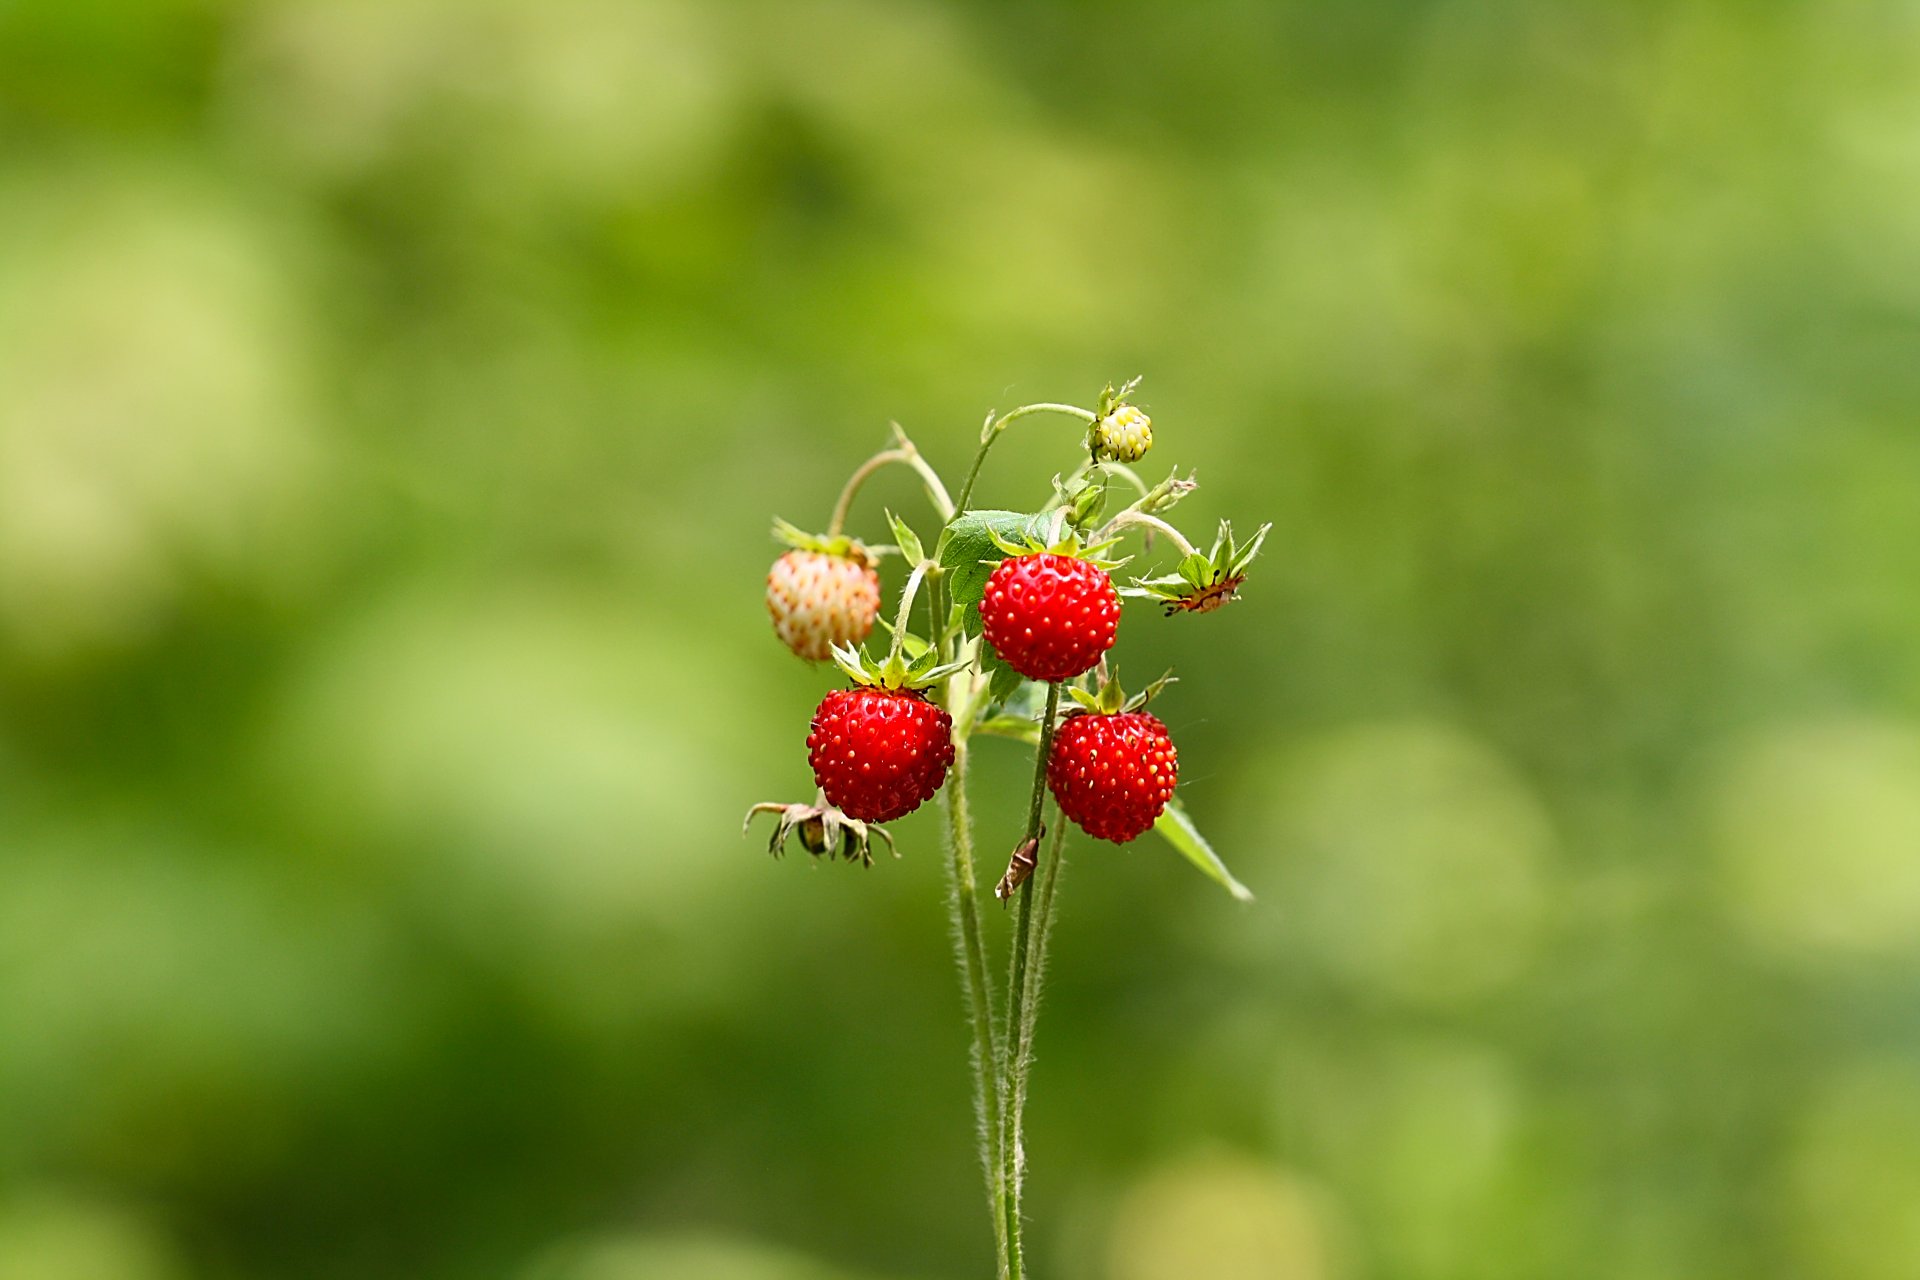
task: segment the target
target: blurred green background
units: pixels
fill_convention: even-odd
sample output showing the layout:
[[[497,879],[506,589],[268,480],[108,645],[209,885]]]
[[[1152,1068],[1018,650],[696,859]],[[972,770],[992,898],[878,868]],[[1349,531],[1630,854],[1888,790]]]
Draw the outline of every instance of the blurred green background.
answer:
[[[983,413],[1141,373],[1159,444],[1146,470],[1199,469],[1185,524],[1277,522],[1243,604],[1203,619],[1130,608],[1120,644],[1129,671],[1182,670],[1163,712],[1181,741],[1186,803],[1260,900],[1241,908],[1160,845],[1071,845],[1030,1126],[1035,1274],[1060,1280],[1889,1280],[1920,1275],[1920,21],[1911,0],[1107,4],[848,0],[18,0],[0,5],[0,1279],[960,1280],[990,1271],[933,808],[896,825],[905,856],[871,869],[772,861],[736,827],[749,802],[808,797],[805,722],[828,679],[776,646],[760,599],[774,513],[818,527],[842,476],[899,420],[949,474],[963,467]],[[981,496],[1030,507],[1076,452],[1073,427],[1033,422],[995,453]],[[1013,842],[1027,767],[1016,746],[985,742],[974,793],[988,850]],[[920,506],[903,474],[863,497],[858,527]]]

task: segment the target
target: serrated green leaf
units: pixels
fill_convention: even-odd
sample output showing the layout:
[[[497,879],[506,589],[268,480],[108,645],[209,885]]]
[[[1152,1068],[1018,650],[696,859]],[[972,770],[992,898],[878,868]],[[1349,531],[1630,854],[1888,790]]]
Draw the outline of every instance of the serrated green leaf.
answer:
[[[1177,798],[1168,803],[1155,824],[1154,830],[1201,871],[1228,890],[1237,901],[1249,902],[1255,898],[1252,892],[1234,877],[1206,839],[1201,834]]]
[[[989,677],[989,702],[1004,702],[1018,691],[1024,678],[1010,666],[1004,660],[991,645],[983,640],[981,650],[981,668]]]
[[[1006,555],[996,543],[996,537],[1013,540],[1036,536],[1044,532],[1049,516],[991,510],[976,510],[964,513],[948,525],[942,534],[938,548],[939,562],[947,571],[950,596],[954,603],[963,607],[977,606],[993,568]]]

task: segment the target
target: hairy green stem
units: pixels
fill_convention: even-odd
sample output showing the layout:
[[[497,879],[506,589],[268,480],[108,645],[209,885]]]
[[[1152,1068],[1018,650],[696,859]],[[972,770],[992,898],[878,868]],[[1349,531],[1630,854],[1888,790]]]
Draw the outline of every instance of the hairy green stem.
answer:
[[[1024,993],[1009,1055],[1012,1065],[1010,1099],[1016,1140],[1021,1132],[1040,993],[1044,984],[1053,916],[1055,891],[1061,866],[1066,827],[1064,821],[1057,825],[1051,840],[1031,925],[1027,945],[1028,959]]]
[[[974,699],[965,676],[949,677],[945,691],[949,712],[956,718],[955,755],[943,796],[949,825],[948,908],[961,984],[971,1023],[970,1067],[979,1158],[987,1190],[1000,1269],[1006,1268],[1005,1218],[998,1192],[999,1099],[997,1089],[998,1048],[991,987],[987,978],[984,942],[979,917],[971,815],[967,792],[970,734],[960,722]],[[945,578],[938,574],[929,581],[929,605],[937,620],[930,634],[943,663],[953,658],[953,638],[944,631],[947,595]]]
[[[1021,406],[989,420],[983,429],[980,447],[975,456],[955,509],[955,515],[968,510],[971,497],[987,454],[998,437],[1010,423],[1028,415],[1046,412],[1075,417],[1088,424],[1095,422],[1095,415],[1090,411],[1074,405],[1047,402]]]
[[[899,660],[903,654],[912,605],[919,588],[927,576],[929,563],[924,561],[914,566],[902,590],[900,602],[896,614],[889,657],[890,662]]]
[[[873,474],[888,465],[896,463],[911,466],[920,477],[925,487],[930,501],[943,524],[952,518],[954,506],[940,477],[921,456],[916,447],[895,426],[896,446],[876,454],[865,462],[849,477],[840,494],[832,513],[827,532],[828,537],[838,536],[842,532],[853,501],[864,482]]]
[[[1024,1170],[1021,1117],[1017,1104],[1016,1079],[1020,1069],[1014,1046],[1021,1027],[1025,1026],[1029,957],[1033,910],[1033,883],[1030,876],[1021,889],[1018,915],[1014,930],[1007,1000],[1008,1010],[1002,1035],[999,1098],[1001,1132],[999,1191],[1005,1219],[1007,1280],[1024,1280],[1021,1234],[1021,1187]],[[1039,838],[1046,793],[1046,769],[1061,693],[1061,684],[1050,682],[1036,750],[1033,786],[1023,844]]]
[[[972,1038],[970,1061],[979,1152],[993,1214],[996,1249],[1002,1271],[1006,1268],[1005,1218],[998,1171],[999,1098],[994,1081],[999,1050],[978,911],[971,815],[966,792],[970,748],[962,741],[955,746],[955,756],[945,793],[949,830],[949,910],[962,986],[971,1019]]]
[[[1183,555],[1194,555],[1197,549],[1178,529],[1158,517],[1137,509],[1130,508],[1117,514],[1094,535],[1095,540],[1102,541],[1127,526],[1138,526],[1162,534],[1170,539]]]

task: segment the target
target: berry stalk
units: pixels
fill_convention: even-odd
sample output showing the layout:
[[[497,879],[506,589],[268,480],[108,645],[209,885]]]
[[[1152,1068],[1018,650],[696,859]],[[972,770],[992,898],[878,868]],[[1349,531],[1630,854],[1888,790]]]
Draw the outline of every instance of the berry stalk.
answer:
[[[966,511],[985,459],[993,444],[1010,423],[1022,417],[1037,413],[1048,412],[1074,417],[1090,425],[1097,419],[1091,411],[1074,405],[1044,402],[1019,407],[997,417],[990,415],[982,432],[981,442],[955,508],[956,514]]]
[[[833,510],[828,527],[828,536],[841,535],[855,497],[868,478],[888,465],[899,464],[911,466],[922,480],[930,502],[944,525],[955,514],[955,507],[940,477],[924,459],[896,423],[893,428],[896,442],[894,447],[876,454],[857,468],[844,485]]]
[[[1197,555],[1197,549],[1179,530],[1164,520],[1136,508],[1130,508],[1116,515],[1094,536],[1102,540],[1115,534],[1121,529],[1128,526],[1136,526],[1148,529],[1166,536],[1183,555]]]
[[[1023,1122],[1033,1043],[1039,1008],[1039,996],[1044,983],[1052,923],[1054,895],[1062,860],[1062,852],[1067,828],[1064,822],[1057,826],[1049,845],[1046,864],[1029,933],[1027,969],[1022,1006],[1011,1055],[1014,1066],[1011,1093],[1017,1129]]]
[[[1008,1013],[1002,1040],[1000,1087],[1001,1134],[999,1191],[1005,1225],[1008,1280],[1024,1280],[1021,1234],[1021,1194],[1024,1169],[1021,1104],[1024,1096],[1024,1067],[1015,1048],[1023,1025],[1030,1030],[1027,1011],[1029,954],[1033,909],[1033,884],[1030,878],[1021,887],[1008,988]],[[1035,757],[1035,774],[1024,841],[1037,840],[1046,796],[1046,771],[1061,695],[1061,684],[1050,681]]]

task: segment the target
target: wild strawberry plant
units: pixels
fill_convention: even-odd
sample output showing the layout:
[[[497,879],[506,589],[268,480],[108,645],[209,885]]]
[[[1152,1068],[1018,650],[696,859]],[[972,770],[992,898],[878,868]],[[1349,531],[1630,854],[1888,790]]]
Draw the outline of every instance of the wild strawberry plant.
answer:
[[[1176,796],[1180,758],[1166,725],[1144,707],[1172,682],[1169,674],[1129,698],[1107,658],[1120,634],[1122,596],[1156,601],[1165,617],[1212,612],[1235,599],[1269,526],[1241,544],[1224,522],[1210,550],[1202,552],[1165,518],[1197,485],[1175,473],[1149,487],[1132,467],[1154,444],[1150,417],[1128,401],[1139,380],[1103,391],[1093,408],[1041,402],[988,416],[958,500],[903,432],[850,476],[821,535],[777,521],[775,535],[789,547],[767,575],[767,607],[779,640],[804,660],[833,660],[851,685],[825,694],[805,739],[819,794],[812,804],[759,804],[748,812],[777,815],[769,850],[778,855],[794,837],[810,854],[870,863],[873,837],[895,844],[883,826],[942,793],[947,817],[948,895],[961,984],[971,1022],[973,1091],[1000,1278],[1023,1280],[1023,1120],[1036,1019],[1068,823],[1055,822],[1043,856],[1048,795],[1069,822],[1096,839],[1124,844],[1151,830],[1240,899],[1250,898],[1195,827]],[[967,781],[970,745],[974,737],[1009,737],[1035,750],[1024,832],[993,892],[1013,904],[1004,994],[990,986]],[[1084,455],[1037,510],[977,509],[971,499],[993,443],[1015,422],[1043,416],[1075,421]],[[889,543],[864,544],[844,532],[854,499],[872,473],[896,463],[916,470],[942,527],[931,549],[907,522],[887,514]],[[1133,538],[1149,558],[1169,545],[1178,557],[1164,572],[1116,587],[1111,574],[1130,561],[1115,556]],[[890,623],[883,622],[878,557],[902,556],[908,568]],[[876,624],[888,632],[881,657],[864,647]]]

